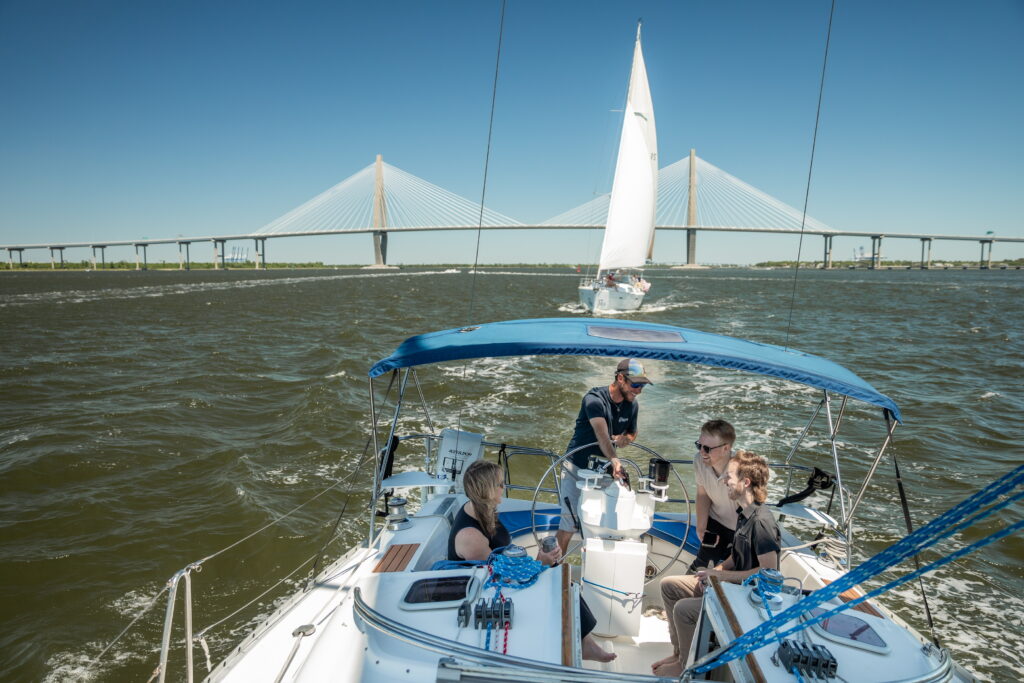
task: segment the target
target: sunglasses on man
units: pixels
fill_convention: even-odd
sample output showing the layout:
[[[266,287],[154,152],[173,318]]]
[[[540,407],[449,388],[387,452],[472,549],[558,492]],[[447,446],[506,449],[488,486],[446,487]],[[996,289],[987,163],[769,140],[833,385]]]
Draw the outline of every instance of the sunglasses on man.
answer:
[[[627,382],[632,389],[639,389],[645,386],[645,383],[639,383],[629,382],[629,377],[625,375],[622,375],[623,379]]]
[[[702,451],[706,454],[708,454],[712,451],[717,449],[727,444],[724,442],[714,446],[710,446],[703,444],[698,441],[695,441],[694,444],[697,448],[698,452]]]

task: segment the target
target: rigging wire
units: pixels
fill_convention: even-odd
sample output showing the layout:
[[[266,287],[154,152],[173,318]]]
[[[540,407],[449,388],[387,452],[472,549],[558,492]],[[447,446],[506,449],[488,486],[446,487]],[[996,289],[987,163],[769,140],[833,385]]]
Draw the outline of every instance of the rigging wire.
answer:
[[[489,165],[493,133],[493,126],[496,103],[496,98],[500,67],[500,61],[506,5],[506,0],[502,0],[500,14],[497,49],[487,136],[482,185],[473,269],[470,292],[470,300],[467,324],[473,324],[473,314],[475,302],[477,272],[485,207],[485,203]]]
[[[501,4],[495,66],[493,82],[483,174],[478,225],[476,233],[476,241],[473,267],[471,277],[470,298],[466,325],[474,325],[474,313],[479,257],[486,197],[488,173],[493,134],[493,127],[498,83],[500,71],[500,63],[506,6],[506,0],[502,0]],[[462,421],[465,402],[459,408],[457,427],[458,431],[462,432]],[[467,362],[462,364],[462,378],[464,382],[467,375]]]
[[[832,25],[835,8],[835,0],[832,0],[828,24],[822,69],[821,74],[816,114],[808,172],[798,248],[789,311],[784,347],[788,348],[793,315],[804,233],[812,174],[817,135],[819,130],[821,107],[826,76]]]

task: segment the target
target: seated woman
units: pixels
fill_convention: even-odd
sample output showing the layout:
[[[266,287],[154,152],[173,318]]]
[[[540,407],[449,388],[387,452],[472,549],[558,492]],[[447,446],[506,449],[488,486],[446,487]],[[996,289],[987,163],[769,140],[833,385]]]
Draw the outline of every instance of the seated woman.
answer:
[[[492,461],[476,460],[466,469],[463,479],[464,488],[469,501],[461,508],[456,516],[449,536],[448,560],[486,561],[492,550],[511,544],[510,534],[498,518],[496,510],[504,494],[504,474],[501,467]],[[615,654],[604,651],[590,634],[597,623],[585,602],[581,599],[580,608],[583,659],[605,662],[615,659]],[[554,565],[561,557],[561,549],[557,544],[552,551],[546,553],[539,550],[536,559],[544,565]]]

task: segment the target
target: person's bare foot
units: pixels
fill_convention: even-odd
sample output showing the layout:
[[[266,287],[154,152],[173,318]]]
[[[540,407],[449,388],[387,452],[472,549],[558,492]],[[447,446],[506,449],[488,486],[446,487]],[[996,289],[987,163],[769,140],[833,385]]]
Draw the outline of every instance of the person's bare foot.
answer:
[[[582,639],[582,659],[603,662],[609,662],[617,658],[617,654],[608,652],[602,649],[593,638],[589,635]]]
[[[667,664],[674,663],[678,663],[678,655],[674,654],[657,661],[651,665],[652,672],[653,671]]]
[[[679,677],[682,673],[682,666],[677,658],[654,669],[653,673],[657,676],[670,677]]]

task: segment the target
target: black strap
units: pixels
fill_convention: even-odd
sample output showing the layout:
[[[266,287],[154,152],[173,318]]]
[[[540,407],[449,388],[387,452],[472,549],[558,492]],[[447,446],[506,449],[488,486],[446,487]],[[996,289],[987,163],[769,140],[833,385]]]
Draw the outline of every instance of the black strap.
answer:
[[[894,449],[892,452],[895,471],[896,480],[908,535],[913,533],[913,527],[906,495],[899,468],[897,456]],[[923,582],[922,577],[918,577],[918,581],[928,625],[931,633],[931,638],[936,647],[942,648],[940,642],[935,632],[934,625]],[[920,569],[920,563],[917,553],[914,556],[915,569]]]
[[[801,491],[786,497],[775,504],[778,507],[791,503],[802,501],[818,490],[823,490],[833,486],[832,476],[815,466],[812,473],[808,479],[807,486]]]

